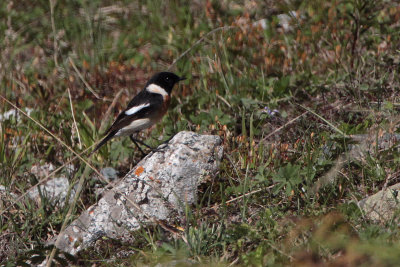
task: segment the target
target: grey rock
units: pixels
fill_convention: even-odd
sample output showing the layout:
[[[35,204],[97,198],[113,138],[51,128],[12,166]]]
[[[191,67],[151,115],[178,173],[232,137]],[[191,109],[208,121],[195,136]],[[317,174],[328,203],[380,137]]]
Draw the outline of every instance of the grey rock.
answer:
[[[101,181],[101,183],[96,183],[94,186],[95,196],[99,197],[103,196],[105,192],[106,192],[117,182],[118,182],[119,177],[118,176],[118,171],[111,167],[106,167],[102,169],[101,168],[100,172],[103,177],[102,178],[104,179],[100,179],[99,175],[95,175],[91,178],[96,181]],[[105,188],[104,185],[105,182],[109,183]]]
[[[39,203],[41,200],[40,191],[42,196],[46,197],[53,205],[57,205],[62,207],[65,203],[68,193],[70,185],[69,181],[65,176],[61,176],[56,178],[51,179],[39,186],[34,188],[28,192],[28,197]],[[32,166],[31,170],[31,174],[35,175],[39,181],[40,180],[46,178],[50,173],[56,169],[54,165],[50,163],[46,163],[42,165],[36,165]],[[74,169],[74,165],[68,164],[65,169],[69,175]],[[69,203],[71,203],[76,191],[74,187],[71,191],[71,195],[69,199]]]
[[[263,19],[253,22],[252,26],[254,27],[258,27],[259,26],[263,29],[267,29],[268,27],[268,20],[266,19]]]
[[[4,114],[0,114],[0,121],[8,120],[14,117],[18,123],[20,120],[20,116],[19,112],[15,109],[12,109],[8,111],[3,113]],[[29,115],[32,113],[33,109],[29,108],[25,108],[25,112]],[[23,116],[22,113],[21,115]]]
[[[111,167],[105,167],[107,168],[103,168],[100,172],[106,180],[106,181],[110,182],[115,180],[118,179],[118,171]]]
[[[72,175],[77,171],[74,165],[72,164],[68,164],[63,168],[65,168],[66,174],[70,176]]]
[[[219,136],[201,135],[191,132],[180,132],[166,145],[161,145],[158,151],[147,156],[132,170],[99,200],[97,204],[93,205],[68,226],[64,232],[60,233],[58,247],[62,250],[74,254],[94,244],[96,240],[104,236],[120,240],[124,242],[131,241],[129,233],[149,225],[158,223],[162,221],[166,222],[173,221],[183,215],[185,206],[195,203],[197,197],[197,186],[207,177],[214,176],[217,172],[223,152],[222,141]]]
[[[289,11],[288,13],[284,13],[280,14],[277,15],[278,23],[278,24],[282,29],[284,32],[288,32],[293,30],[293,26],[292,25],[298,21],[305,18],[304,15],[297,11]],[[263,29],[268,29],[269,21],[269,19],[260,19],[262,20],[255,21],[252,25],[253,27],[257,27],[259,26]]]
[[[53,205],[64,206],[66,201],[70,185],[69,180],[64,177],[57,177],[59,178],[54,178],[44,183],[44,184],[34,188],[28,192],[28,196],[32,199],[39,203],[41,199],[40,193],[50,201]],[[69,199],[69,203],[71,203],[76,192],[75,188],[71,188],[71,195]]]
[[[50,174],[51,172],[55,170],[55,166],[51,163],[46,163],[42,165],[37,164],[32,166],[30,172],[31,170],[31,174],[35,175],[38,179],[40,179],[44,178]]]
[[[388,187],[384,186],[382,190],[358,202],[360,209],[364,212],[364,216],[372,221],[381,222],[385,222],[392,219],[396,219],[396,216],[400,210],[400,183]],[[353,160],[361,162],[365,162],[368,155],[374,155],[379,151],[384,151],[393,148],[398,149],[397,145],[400,140],[400,135],[396,133],[377,132],[369,135],[360,135],[352,136],[352,139],[360,143],[356,145],[353,144],[348,156]],[[397,222],[399,217],[397,215]]]
[[[378,222],[385,222],[395,218],[395,215],[398,214],[400,206],[400,183],[391,186],[383,189],[377,193],[362,200],[358,202],[359,206],[364,213],[365,217],[373,221]]]
[[[358,143],[349,145],[347,152],[341,154],[335,162],[332,168],[324,175],[318,179],[311,190],[311,193],[316,193],[322,188],[329,184],[334,183],[339,176],[342,169],[346,167],[348,162],[357,162],[364,163],[369,155],[375,155],[377,151],[381,151],[390,149],[400,141],[400,134],[371,131],[369,134],[354,135],[350,136],[352,141]],[[329,157],[330,153],[331,153],[330,148],[324,146],[324,156]]]

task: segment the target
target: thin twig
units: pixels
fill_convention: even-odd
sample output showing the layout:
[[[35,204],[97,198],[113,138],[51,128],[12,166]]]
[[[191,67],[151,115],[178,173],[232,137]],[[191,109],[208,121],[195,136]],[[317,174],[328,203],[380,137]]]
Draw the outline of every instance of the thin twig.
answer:
[[[238,172],[237,168],[233,162],[232,158],[228,155],[228,153],[225,154],[226,157],[233,167],[236,173],[237,177],[240,177],[239,170]]]
[[[214,29],[207,33],[193,44],[192,46],[182,53],[179,57],[174,60],[172,64],[168,67],[168,70],[170,70],[176,63],[178,61],[182,58],[188,53],[195,47],[205,40],[205,38],[219,31],[233,29],[238,28],[238,26],[222,26],[224,27],[219,27]]]
[[[274,184],[264,188],[260,188],[258,189],[244,194],[229,200],[224,203],[225,205],[234,202],[243,198],[260,192],[266,189],[270,189],[274,187],[276,185]],[[217,208],[221,206],[223,204],[221,203],[217,204],[216,204],[211,208]]]
[[[80,73],[73,60],[70,56],[69,59],[69,60],[71,64],[78,76],[85,85],[88,90],[98,99],[102,99],[100,97],[94,90],[87,82],[84,78],[82,74]]]
[[[115,96],[112,102],[108,108],[104,116],[102,117],[106,119],[103,119],[99,129],[100,134],[101,133],[103,132],[106,125],[107,118],[109,117],[112,110],[116,104],[118,99],[119,99],[121,95],[124,90],[125,89],[121,89]]]
[[[228,101],[224,98],[218,94],[215,95],[220,99],[230,108],[232,108],[232,107]]]
[[[82,145],[79,131],[76,121],[75,117],[74,112],[72,101],[70,90],[68,87],[68,93],[70,102],[70,106],[71,110],[74,123],[77,133],[79,144],[79,149],[82,149]]]
[[[291,124],[300,118],[308,113],[308,111],[306,111],[288,122],[280,127],[276,129],[270,133],[265,137],[264,136],[263,141],[265,141],[271,136],[282,130],[284,128]]]
[[[347,135],[335,126],[330,122],[324,118],[320,115],[308,108],[299,104],[297,104],[297,105],[306,110],[323,121],[327,124],[333,129],[337,132],[345,137],[349,137]]]
[[[57,60],[58,54],[58,47],[56,31],[54,17],[54,8],[57,0],[49,0],[50,5],[50,9],[51,23],[53,34],[53,42],[54,54],[53,52],[54,62],[57,69],[58,67],[58,58]]]
[[[252,191],[244,194],[238,197],[237,197],[225,202],[225,204],[228,204],[234,202],[243,198],[247,196],[255,194],[263,190],[264,189],[259,189]]]
[[[236,265],[236,264],[239,260],[241,258],[238,257],[227,266],[230,267]]]

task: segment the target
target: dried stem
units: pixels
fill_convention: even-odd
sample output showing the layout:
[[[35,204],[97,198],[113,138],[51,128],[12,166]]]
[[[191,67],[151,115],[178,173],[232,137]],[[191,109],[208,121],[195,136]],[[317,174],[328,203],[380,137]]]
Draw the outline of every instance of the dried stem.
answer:
[[[53,44],[54,54],[53,52],[54,62],[57,69],[58,67],[58,45],[56,31],[55,23],[54,18],[54,8],[57,0],[49,0],[50,5],[50,9],[51,23],[53,34]]]

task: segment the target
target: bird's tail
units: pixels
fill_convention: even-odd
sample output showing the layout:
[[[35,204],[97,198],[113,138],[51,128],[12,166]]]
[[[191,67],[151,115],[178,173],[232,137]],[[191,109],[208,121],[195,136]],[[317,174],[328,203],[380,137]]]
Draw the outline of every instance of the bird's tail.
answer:
[[[116,133],[117,132],[113,131],[111,132],[105,137],[101,141],[90,154],[91,156],[94,153],[100,148],[108,141],[112,138],[113,138]]]

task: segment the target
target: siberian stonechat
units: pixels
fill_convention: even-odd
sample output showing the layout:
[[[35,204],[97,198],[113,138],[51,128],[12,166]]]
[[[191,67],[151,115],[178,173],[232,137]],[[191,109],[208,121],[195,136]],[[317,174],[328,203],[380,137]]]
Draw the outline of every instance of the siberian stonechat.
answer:
[[[173,73],[169,72],[159,72],[152,77],[147,83],[143,90],[136,95],[129,103],[126,109],[120,113],[115,121],[105,134],[106,135],[100,143],[95,148],[91,153],[92,154],[102,146],[109,140],[115,137],[124,136],[130,136],[131,139],[143,153],[142,151],[136,142],[137,140],[133,136],[133,134],[145,129],[149,128],[161,120],[167,111],[170,103],[170,98],[171,92],[175,84],[185,79],[184,77],[180,77]],[[140,143],[145,144],[139,141]]]

